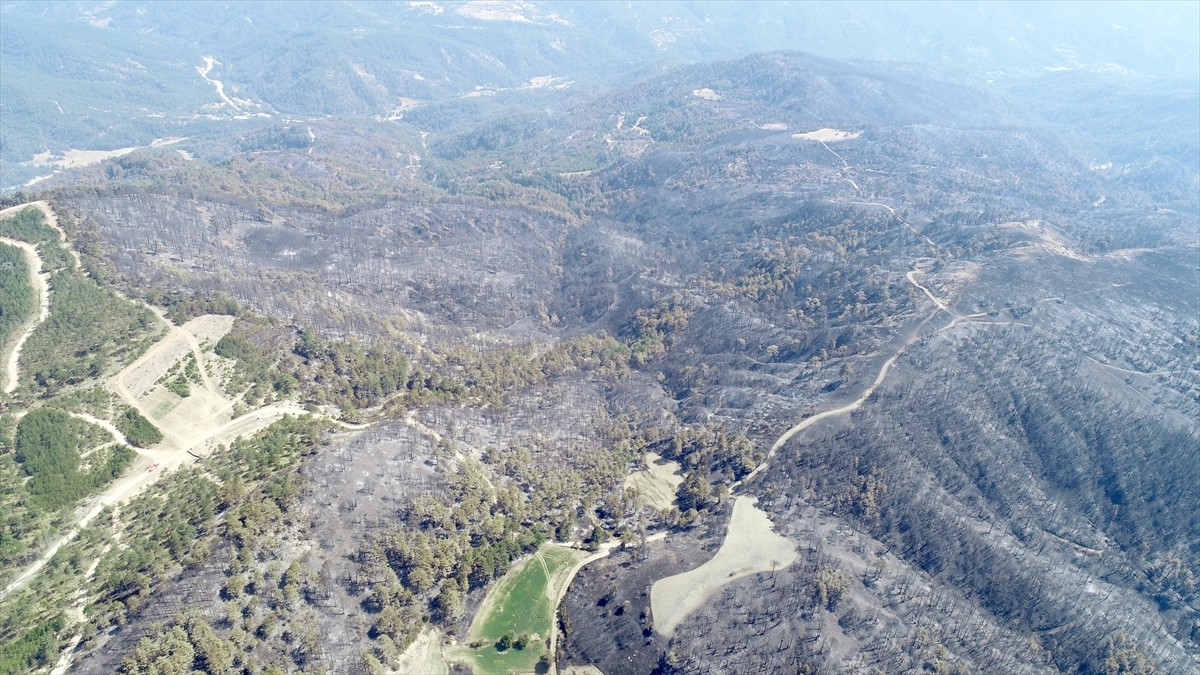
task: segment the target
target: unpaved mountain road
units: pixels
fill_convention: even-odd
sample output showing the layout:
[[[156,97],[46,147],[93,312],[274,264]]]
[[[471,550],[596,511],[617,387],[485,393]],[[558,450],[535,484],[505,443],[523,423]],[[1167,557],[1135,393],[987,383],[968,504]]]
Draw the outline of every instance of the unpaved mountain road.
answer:
[[[5,361],[6,382],[4,388],[4,393],[13,393],[19,384],[19,360],[24,344],[38,326],[48,318],[50,306],[49,287],[50,273],[42,271],[43,261],[35,246],[30,243],[5,237],[0,237],[0,242],[21,249],[25,256],[31,283],[39,297],[39,312],[37,317],[27,322],[19,337],[6,356]],[[0,219],[11,217],[28,208],[36,208],[42,212],[48,225],[58,233],[60,245],[72,255],[78,269],[82,269],[81,260],[77,251],[67,245],[66,234],[59,224],[56,214],[46,201],[37,201],[6,208],[0,211]]]
[[[38,295],[39,310],[36,315],[30,318],[6,355],[5,362],[6,383],[3,392],[9,394],[16,390],[19,383],[19,358],[25,343],[37,327],[48,318],[50,305],[49,288],[50,273],[42,271],[42,260],[35,247],[25,242],[0,236],[0,243],[20,248],[25,258],[30,283]]]
[[[79,253],[72,247],[68,245],[65,231],[59,223],[57,215],[47,201],[42,200],[18,205],[0,210],[0,218],[12,216],[28,208],[35,208],[41,211],[47,221],[47,225],[58,233],[59,243],[72,257],[78,268],[82,270],[82,265]]]

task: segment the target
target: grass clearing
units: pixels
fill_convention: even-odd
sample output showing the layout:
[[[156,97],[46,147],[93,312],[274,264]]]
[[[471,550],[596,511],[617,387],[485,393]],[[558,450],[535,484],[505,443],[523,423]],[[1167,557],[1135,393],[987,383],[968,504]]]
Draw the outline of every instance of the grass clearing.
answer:
[[[547,654],[547,641],[554,618],[555,601],[561,588],[568,580],[568,574],[577,562],[587,556],[587,552],[547,543],[535,554],[510,571],[491,589],[473,620],[466,646],[456,649],[453,655],[457,660],[470,662],[477,673],[534,672],[542,656]],[[500,649],[499,645],[506,636],[513,642],[507,649]]]
[[[651,588],[651,605],[655,628],[662,635],[671,636],[678,625],[722,586],[744,576],[787,567],[798,557],[792,541],[774,532],[767,514],[755,507],[756,499],[743,496],[737,498],[724,542],[713,558],[691,571],[658,580]]]

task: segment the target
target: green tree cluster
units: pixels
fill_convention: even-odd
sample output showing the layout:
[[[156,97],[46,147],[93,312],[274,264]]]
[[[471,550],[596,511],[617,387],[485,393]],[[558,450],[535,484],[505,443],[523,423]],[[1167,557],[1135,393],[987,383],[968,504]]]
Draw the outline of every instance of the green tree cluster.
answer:
[[[1105,647],[1105,653],[1100,672],[1104,675],[1154,675],[1159,672],[1154,666],[1147,654],[1132,640],[1121,631],[1108,638]]]
[[[150,311],[121,298],[111,291],[95,284],[92,280],[67,273],[57,273],[51,278],[52,310],[47,319],[37,327],[26,344],[22,357],[26,368],[22,371],[40,387],[47,396],[66,386],[103,375],[111,361],[135,353],[143,339],[153,334],[158,322]]]
[[[674,340],[688,325],[688,314],[676,298],[668,302],[652,308],[643,308],[636,312],[633,324],[634,339],[630,345],[633,359],[636,364],[641,365],[653,358],[666,352]]]
[[[43,261],[45,269],[55,271],[63,269],[70,270],[74,269],[74,260],[59,243],[58,232],[48,225],[42,211],[35,207],[29,207],[14,215],[0,219],[0,235],[37,245],[39,255]]]
[[[46,223],[45,217],[40,209],[31,206],[1,220],[0,221],[0,235],[34,244],[59,241],[57,232]]]
[[[481,464],[469,459],[462,463],[461,470],[448,476],[444,496],[415,498],[404,516],[407,523],[367,542],[360,552],[360,563],[364,577],[376,580],[366,606],[379,613],[375,629],[377,634],[386,634],[399,644],[407,644],[419,630],[424,619],[455,620],[462,612],[462,596],[468,589],[482,587],[504,574],[513,560],[536,549],[546,538],[545,532],[522,521],[525,514],[522,496],[513,488],[498,493],[488,481]],[[398,617],[408,617],[409,621],[398,621]]]
[[[221,357],[233,359],[237,364],[226,387],[228,391],[245,391],[244,400],[251,405],[256,405],[276,395],[287,395],[296,389],[298,383],[297,374],[299,363],[284,362],[292,348],[294,337],[288,334],[285,328],[273,320],[243,314],[239,316],[230,332],[221,338],[214,347],[214,353]]]
[[[365,347],[353,338],[346,341],[325,340],[312,331],[302,331],[294,352],[303,358],[308,379],[321,385],[321,391],[331,398],[330,402],[339,403],[348,402],[359,407],[369,407],[379,403],[392,394],[405,388],[408,382],[409,360],[388,342],[378,342]]]
[[[59,650],[59,633],[66,624],[64,615],[60,614],[23,632],[11,640],[0,641],[0,675],[14,675],[31,672],[50,665],[53,659],[57,658]]]
[[[24,487],[28,494],[30,503],[37,510],[55,510],[68,507],[78,499],[119,476],[133,462],[134,452],[125,446],[112,446],[95,452],[89,456],[86,467],[81,462],[81,451],[112,439],[103,429],[74,418],[61,411],[44,407],[33,410],[22,418],[16,429],[14,458],[29,478]]]
[[[162,441],[163,437],[161,431],[135,409],[127,406],[124,411],[115,419],[114,424],[125,436],[130,443],[139,448],[148,448]]]
[[[10,342],[15,339],[19,329],[37,308],[33,288],[29,281],[28,268],[22,251],[16,247],[0,244],[0,349],[11,346]]]
[[[183,613],[170,628],[156,635],[145,637],[135,646],[133,652],[123,661],[119,672],[125,675],[164,675],[175,673],[190,675],[203,674],[219,675],[231,672],[234,664],[235,644],[219,636],[212,626],[196,611],[190,610]]]
[[[752,471],[765,457],[763,452],[755,450],[750,440],[743,434],[730,432],[722,426],[717,424],[683,426],[670,430],[652,429],[646,432],[648,445],[654,449],[662,456],[680,463],[686,470],[697,469],[706,477],[712,474],[719,474],[731,481],[741,479]]]
[[[311,417],[285,417],[251,437],[235,441],[226,452],[213,454],[203,468],[184,466],[124,508],[123,520],[132,523],[123,540],[124,547],[104,559],[96,571],[97,604],[100,621],[123,622],[146,601],[156,581],[180,566],[202,562],[211,551],[215,534],[222,529],[241,557],[253,557],[266,533],[278,526],[300,492],[295,470],[297,457],[314,452],[324,427]],[[309,576],[290,570],[280,588],[295,585],[297,593],[305,588]],[[249,585],[244,578],[225,587],[238,597]],[[236,563],[236,575],[242,572],[241,563]]]

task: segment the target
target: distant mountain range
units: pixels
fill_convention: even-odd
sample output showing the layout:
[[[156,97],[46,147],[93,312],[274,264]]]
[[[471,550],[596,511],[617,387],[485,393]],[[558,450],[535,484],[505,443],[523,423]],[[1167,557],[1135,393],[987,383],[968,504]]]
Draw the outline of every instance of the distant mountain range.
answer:
[[[1031,76],[1070,70],[1139,79],[1195,81],[1200,75],[1199,11],[1195,3],[1104,3],[1081,15],[1068,4],[984,3],[851,3],[542,2],[506,1],[436,2],[428,0],[403,3],[213,2],[3,2],[0,11],[0,186],[11,186],[47,172],[30,161],[39,153],[146,146],[157,138],[246,130],[271,119],[354,115],[399,118],[406,111],[430,102],[487,97],[511,91],[560,91],[621,81],[645,69],[783,49],[830,57],[906,62],[1009,84]]]

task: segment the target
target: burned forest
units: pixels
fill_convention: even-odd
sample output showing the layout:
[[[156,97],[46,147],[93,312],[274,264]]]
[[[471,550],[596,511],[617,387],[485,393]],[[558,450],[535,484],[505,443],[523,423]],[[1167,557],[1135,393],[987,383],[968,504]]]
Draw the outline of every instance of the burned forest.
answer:
[[[0,147],[0,673],[1071,673],[1185,673],[1200,670],[1200,90],[1193,3],[1108,4],[1088,13],[1046,3],[711,3],[568,3],[543,1],[370,3],[3,3]]]

